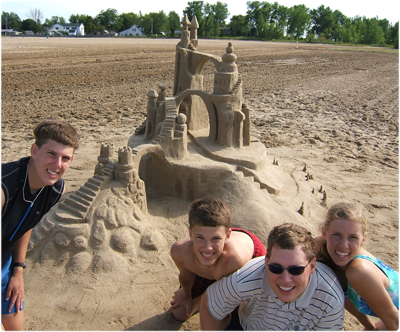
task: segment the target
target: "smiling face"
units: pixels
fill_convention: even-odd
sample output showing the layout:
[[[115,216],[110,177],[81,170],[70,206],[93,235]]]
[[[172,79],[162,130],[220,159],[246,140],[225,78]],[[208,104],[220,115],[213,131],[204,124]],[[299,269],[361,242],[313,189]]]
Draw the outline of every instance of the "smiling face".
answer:
[[[36,144],[33,144],[31,148],[31,158],[29,162],[28,175],[31,191],[34,192],[45,186],[52,185],[60,179],[68,168],[73,160],[74,149],[71,147],[52,140],[49,140],[39,148]]]
[[[231,234],[231,230],[227,231],[226,227],[222,226],[214,227],[198,226],[194,226],[191,228],[189,228],[190,237],[193,243],[193,248],[196,256],[202,265],[210,266],[214,264],[223,252],[224,246],[228,240]]]
[[[322,237],[327,241],[327,250],[334,263],[340,267],[345,268],[352,259],[361,252],[366,236],[363,232],[363,227],[359,222],[345,219],[335,219],[329,225],[328,229],[322,228]]]
[[[308,266],[309,261],[301,246],[297,246],[294,250],[282,249],[276,246],[272,248],[270,258],[266,258],[266,267],[268,275],[268,281],[271,288],[277,297],[282,301],[286,303],[294,300],[300,296],[304,292],[308,285],[311,274],[315,272],[316,264],[316,260],[314,257]],[[285,269],[282,274],[274,274],[268,270],[267,264],[279,265],[284,268],[299,266],[307,266],[302,274],[296,276],[292,275]]]

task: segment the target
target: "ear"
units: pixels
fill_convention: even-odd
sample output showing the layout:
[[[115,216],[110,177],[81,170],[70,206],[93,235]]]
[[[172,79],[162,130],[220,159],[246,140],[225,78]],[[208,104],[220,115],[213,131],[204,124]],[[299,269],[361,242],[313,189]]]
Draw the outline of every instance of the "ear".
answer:
[[[226,238],[225,243],[227,243],[231,235],[232,230],[231,229],[230,227],[226,234]]]
[[[37,154],[39,150],[39,148],[34,142],[31,147],[31,155],[32,159],[35,159]]]
[[[361,245],[365,245],[364,244],[367,238],[368,234],[367,232],[366,232],[363,237]]]
[[[189,236],[192,241],[192,231],[191,227],[188,227],[189,232]]]
[[[316,257],[314,257],[311,262],[310,265],[311,271],[310,269],[310,274],[313,274],[315,272],[316,268]]]
[[[326,231],[325,227],[322,227],[322,236],[326,241],[327,239]]]

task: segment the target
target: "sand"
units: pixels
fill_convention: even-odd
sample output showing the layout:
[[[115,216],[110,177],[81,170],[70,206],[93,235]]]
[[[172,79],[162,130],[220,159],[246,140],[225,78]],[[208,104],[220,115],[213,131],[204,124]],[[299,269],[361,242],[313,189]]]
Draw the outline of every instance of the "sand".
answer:
[[[238,68],[243,77],[243,99],[251,110],[251,134],[265,144],[269,160],[278,160],[277,166],[286,179],[286,189],[278,197],[256,188],[250,178],[231,179],[209,194],[222,198],[231,206],[233,225],[247,228],[257,234],[265,244],[271,226],[284,222],[297,222],[307,227],[317,236],[327,206],[340,200],[353,200],[364,205],[369,221],[369,238],[366,248],[398,271],[398,128],[399,96],[398,53],[386,53],[369,47],[366,51],[327,45],[297,44],[247,41],[233,41]],[[166,83],[168,96],[172,94],[176,39],[94,39],[16,37],[2,39],[2,146],[1,155],[3,163],[28,155],[32,142],[32,127],[45,118],[61,118],[72,123],[81,133],[81,147],[76,151],[74,162],[66,174],[67,196],[84,184],[93,174],[102,142],[123,147],[146,117],[147,91]],[[25,271],[25,330],[200,330],[198,313],[185,323],[176,322],[168,310],[173,291],[178,288],[178,271],[169,255],[169,247],[177,239],[187,235],[187,213],[191,201],[153,194],[147,197],[149,212],[142,221],[163,234],[166,242],[156,251],[140,251],[136,260],[126,265],[116,263],[113,273],[87,271],[68,274],[68,255],[47,261],[35,249],[28,254],[28,267]],[[228,40],[200,40],[198,51],[223,56]],[[204,89],[211,92],[214,68],[209,63],[205,67]],[[346,314],[345,330],[359,330],[360,326],[352,316]],[[327,196],[326,205],[322,200],[321,185]],[[304,216],[296,212],[304,202]],[[313,179],[305,179],[308,172]]]

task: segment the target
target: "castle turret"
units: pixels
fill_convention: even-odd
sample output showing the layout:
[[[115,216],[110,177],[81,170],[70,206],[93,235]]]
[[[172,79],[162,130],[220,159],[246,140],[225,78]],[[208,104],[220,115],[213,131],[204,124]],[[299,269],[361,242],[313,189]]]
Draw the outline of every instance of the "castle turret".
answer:
[[[194,15],[191,22],[190,27],[190,42],[192,43],[193,47],[197,47],[198,46],[197,31],[199,27],[199,24],[197,20],[197,17]]]
[[[187,14],[186,13],[181,23],[183,27],[182,31],[181,32],[181,47],[185,48],[188,47],[190,40],[190,32],[188,28],[190,24]]]
[[[238,81],[238,70],[235,61],[237,57],[233,52],[234,50],[231,42],[229,42],[227,47],[226,52],[222,57],[222,61],[219,70],[219,72],[215,73],[214,86],[214,94],[226,94],[230,92]]]

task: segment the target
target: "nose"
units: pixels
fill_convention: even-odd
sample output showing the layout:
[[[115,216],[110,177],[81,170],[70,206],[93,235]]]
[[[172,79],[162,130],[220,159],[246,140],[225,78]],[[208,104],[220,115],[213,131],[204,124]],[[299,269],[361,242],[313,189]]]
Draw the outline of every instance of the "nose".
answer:
[[[62,157],[56,156],[54,159],[54,164],[59,168],[61,168],[62,164]]]
[[[287,270],[284,270],[282,274],[281,273],[280,278],[282,281],[289,282],[290,282],[292,278],[290,274]]]

